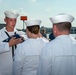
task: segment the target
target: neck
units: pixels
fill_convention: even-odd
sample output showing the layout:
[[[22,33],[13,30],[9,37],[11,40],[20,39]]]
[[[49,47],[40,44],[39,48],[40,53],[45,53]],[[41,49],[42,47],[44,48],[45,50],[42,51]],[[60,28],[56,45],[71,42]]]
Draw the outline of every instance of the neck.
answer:
[[[39,38],[39,35],[38,34],[34,34],[33,33],[32,38],[36,38],[34,39]]]
[[[15,30],[7,27],[6,26],[6,30],[9,32],[11,32]]]
[[[69,35],[69,32],[62,32],[57,35],[57,36],[62,35]]]

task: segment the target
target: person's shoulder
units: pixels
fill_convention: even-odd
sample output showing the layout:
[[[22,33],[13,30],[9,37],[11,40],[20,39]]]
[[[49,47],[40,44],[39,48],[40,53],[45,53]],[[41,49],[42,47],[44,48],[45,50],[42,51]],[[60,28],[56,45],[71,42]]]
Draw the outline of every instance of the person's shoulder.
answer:
[[[76,39],[71,35],[69,35],[70,40],[74,43],[76,43]]]
[[[55,39],[51,41],[46,44],[43,49],[46,53],[52,53],[52,52],[57,44],[55,40]]]
[[[5,30],[5,28],[4,26],[1,30],[0,28],[0,32],[3,32],[1,31]]]
[[[52,40],[46,44],[46,47],[52,47],[56,45],[58,45],[58,41],[59,40],[55,39],[53,40]]]
[[[1,30],[0,28],[0,35],[3,34],[4,30],[5,32],[5,28],[4,26]]]
[[[22,45],[26,45],[31,44],[29,43],[35,40],[30,39],[26,39],[25,41],[20,44]]]
[[[43,37],[40,38],[45,42],[49,42],[49,40],[47,38]]]
[[[29,40],[28,39],[23,42],[19,44],[18,43],[18,47],[21,47],[23,49],[29,46]]]
[[[71,40],[75,40],[75,39],[70,33],[69,37]]]
[[[25,35],[25,32],[21,31],[18,31],[20,35]]]

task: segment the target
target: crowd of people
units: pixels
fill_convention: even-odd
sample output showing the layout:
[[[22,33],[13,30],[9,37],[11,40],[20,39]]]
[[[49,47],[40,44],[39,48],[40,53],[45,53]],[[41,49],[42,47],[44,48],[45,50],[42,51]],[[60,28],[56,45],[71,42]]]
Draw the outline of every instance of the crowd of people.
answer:
[[[19,15],[20,14],[14,11],[6,11],[4,12],[5,16],[4,20],[6,24],[6,26],[0,30],[0,75],[76,75],[76,40],[70,36],[70,32],[74,18],[72,15],[66,14],[60,14],[54,17],[51,17],[50,20],[52,22],[53,28],[51,35],[50,35],[52,39],[51,41],[48,40],[45,35],[43,36],[40,32],[40,25],[42,21],[40,20],[34,19],[36,20],[30,20],[25,22],[26,28],[26,34],[22,32],[22,33],[15,29],[16,21],[17,23],[17,18]],[[17,34],[21,37],[11,37],[16,34]],[[8,38],[12,38],[8,41],[3,41]]]

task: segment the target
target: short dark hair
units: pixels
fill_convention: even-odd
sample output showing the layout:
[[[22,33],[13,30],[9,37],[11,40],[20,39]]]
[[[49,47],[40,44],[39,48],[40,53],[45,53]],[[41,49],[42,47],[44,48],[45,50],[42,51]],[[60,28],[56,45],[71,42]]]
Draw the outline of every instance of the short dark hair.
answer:
[[[36,25],[32,26],[27,26],[27,28],[31,33],[38,34],[39,32],[40,26],[39,25]]]
[[[57,26],[55,27],[57,27],[59,31],[65,31],[63,30],[68,31],[70,32],[71,28],[71,23],[69,22],[63,22],[59,23],[52,24]]]

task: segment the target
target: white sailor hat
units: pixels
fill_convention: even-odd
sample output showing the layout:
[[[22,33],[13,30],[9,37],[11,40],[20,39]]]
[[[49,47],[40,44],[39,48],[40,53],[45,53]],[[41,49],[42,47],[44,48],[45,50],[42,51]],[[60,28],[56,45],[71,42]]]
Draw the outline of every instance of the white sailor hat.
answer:
[[[12,18],[17,18],[19,15],[20,14],[15,11],[6,11],[5,12],[4,11],[5,17]]]
[[[63,13],[64,14],[60,14],[54,17],[50,18],[50,19],[53,24],[56,23],[64,22],[68,22],[72,23],[72,22],[74,19],[75,18],[71,15]]]
[[[40,27],[41,21],[42,20],[30,20],[25,22],[26,26],[30,26],[39,25]]]

